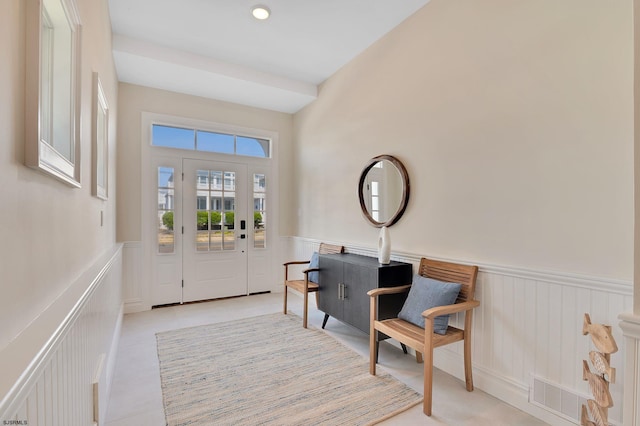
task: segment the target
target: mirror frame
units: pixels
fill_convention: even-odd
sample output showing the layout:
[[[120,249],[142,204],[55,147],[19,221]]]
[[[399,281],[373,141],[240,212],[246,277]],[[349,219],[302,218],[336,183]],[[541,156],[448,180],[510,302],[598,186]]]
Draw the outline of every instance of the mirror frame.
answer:
[[[25,165],[46,173],[74,187],[80,187],[80,167],[81,163],[80,148],[80,114],[81,108],[80,95],[81,73],[80,50],[81,26],[78,11],[74,0],[52,0],[63,10],[68,27],[57,26],[46,18],[48,15],[44,0],[26,0],[26,21],[25,120]],[[52,80],[51,62],[58,59],[64,52],[47,41],[52,39],[56,32],[64,29],[70,31],[69,50],[69,74],[63,74],[64,80],[68,79],[63,94],[69,103],[68,117],[59,117],[55,127],[68,129],[69,141],[62,141],[69,158],[56,149],[51,138],[54,126],[53,122],[55,118],[52,113],[54,109],[51,95],[54,91],[55,84]]]
[[[410,195],[410,183],[407,171],[402,162],[395,157],[390,155],[379,155],[371,159],[364,168],[360,176],[358,187],[358,193],[361,210],[366,219],[375,227],[390,226],[396,223],[402,216],[407,207]],[[385,160],[391,162],[396,168],[400,174],[402,180],[403,188],[402,198],[396,211],[386,222],[379,222],[374,219],[366,207],[363,188],[368,172],[379,162]]]
[[[94,71],[93,76],[93,101],[94,101],[92,114],[93,130],[92,139],[93,137],[92,174],[93,186],[92,191],[94,196],[104,200],[108,200],[108,138],[109,116],[109,109],[105,94],[98,73]]]

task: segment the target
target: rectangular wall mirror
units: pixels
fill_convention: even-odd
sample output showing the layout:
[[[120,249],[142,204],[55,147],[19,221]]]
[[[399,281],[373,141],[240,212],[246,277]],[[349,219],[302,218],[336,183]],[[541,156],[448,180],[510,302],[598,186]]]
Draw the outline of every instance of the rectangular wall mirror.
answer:
[[[79,137],[80,119],[80,22],[75,0],[26,0],[27,26],[26,79],[25,158],[26,165],[47,173],[73,186],[80,187],[80,141]]]

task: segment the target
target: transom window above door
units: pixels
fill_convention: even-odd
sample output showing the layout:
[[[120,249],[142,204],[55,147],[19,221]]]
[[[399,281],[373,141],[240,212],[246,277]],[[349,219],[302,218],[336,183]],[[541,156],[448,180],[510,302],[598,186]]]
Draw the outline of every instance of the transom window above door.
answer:
[[[244,135],[222,133],[204,130],[190,128],[152,124],[152,146],[162,147],[237,155],[264,158],[270,158],[271,154],[271,147],[270,140]]]

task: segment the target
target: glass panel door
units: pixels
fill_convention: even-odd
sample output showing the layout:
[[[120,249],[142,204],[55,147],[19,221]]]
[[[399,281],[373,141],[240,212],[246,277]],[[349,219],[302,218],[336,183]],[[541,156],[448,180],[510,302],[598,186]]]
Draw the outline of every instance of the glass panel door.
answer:
[[[176,303],[182,302],[182,237],[181,233],[182,215],[182,200],[181,196],[182,186],[181,174],[182,160],[170,157],[154,157],[152,163],[153,177],[151,181],[153,186],[149,188],[148,200],[153,203],[152,217],[143,224],[151,231],[149,244],[154,248],[150,250],[151,262],[152,306]]]
[[[144,223],[148,230],[151,262],[152,306],[211,299],[271,291],[273,287],[273,271],[270,211],[270,171],[269,167],[215,161],[153,156],[153,176],[146,196],[150,220]]]
[[[199,160],[184,159],[183,202],[184,231],[183,242],[184,276],[183,301],[203,300],[247,294],[247,230],[240,228],[247,223],[247,165]]]

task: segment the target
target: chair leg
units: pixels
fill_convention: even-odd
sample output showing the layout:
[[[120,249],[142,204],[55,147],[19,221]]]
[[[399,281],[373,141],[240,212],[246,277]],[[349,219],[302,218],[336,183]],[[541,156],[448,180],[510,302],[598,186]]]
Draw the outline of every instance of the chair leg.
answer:
[[[284,295],[283,308],[283,312],[286,316],[287,312],[287,306],[288,288],[287,284],[288,280],[288,267],[285,263],[284,268]]]
[[[464,363],[465,373],[466,389],[470,392],[474,390],[472,373],[471,352],[471,343],[470,334],[466,334],[464,341]]]
[[[284,301],[283,312],[286,316],[287,312],[287,300],[288,292],[288,288],[285,284],[284,289]]]
[[[303,324],[303,328],[307,328],[307,323],[308,303],[308,294],[309,293],[305,292],[303,294],[304,299]]]
[[[416,362],[418,363],[422,363],[424,362],[423,358],[423,354],[420,352],[416,351]]]
[[[379,343],[376,337],[377,331],[370,332],[370,340],[369,344],[370,348],[370,374],[376,376],[376,366],[378,358]]]
[[[432,391],[433,369],[433,347],[425,348],[424,353],[424,394],[423,411],[426,416],[431,416],[432,410]]]
[[[432,384],[433,380],[433,319],[429,318],[425,318],[425,336],[422,354],[424,358],[424,394],[423,411],[426,416],[431,416],[432,412],[432,394],[433,388]]]

